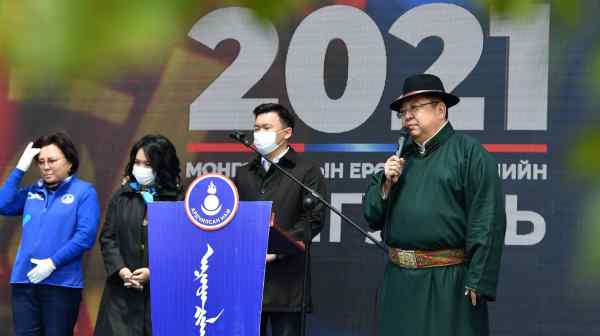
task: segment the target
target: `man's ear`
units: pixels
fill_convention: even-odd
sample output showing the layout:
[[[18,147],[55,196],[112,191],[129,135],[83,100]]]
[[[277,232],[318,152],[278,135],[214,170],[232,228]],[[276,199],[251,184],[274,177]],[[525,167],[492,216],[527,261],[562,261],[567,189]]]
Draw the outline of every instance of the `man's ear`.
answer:
[[[287,140],[289,140],[291,137],[293,133],[293,129],[291,127],[287,127],[284,131],[284,138]]]
[[[447,105],[446,107],[445,103],[442,102],[438,104],[438,113],[440,113],[441,114],[443,119],[447,119],[448,112],[447,111]]]

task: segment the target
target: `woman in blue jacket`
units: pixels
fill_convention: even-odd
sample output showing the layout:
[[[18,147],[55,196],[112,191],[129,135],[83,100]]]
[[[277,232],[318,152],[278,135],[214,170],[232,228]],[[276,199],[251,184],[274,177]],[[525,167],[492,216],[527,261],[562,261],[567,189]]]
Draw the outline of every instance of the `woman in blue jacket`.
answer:
[[[72,142],[65,134],[58,133],[38,138],[35,142],[28,144],[17,165],[0,189],[0,214],[8,216],[22,216],[22,236],[13,267],[10,281],[11,285],[13,318],[16,335],[72,335],[78,314],[83,284],[82,259],[83,253],[92,247],[95,240],[99,219],[99,208],[97,195],[93,185],[75,177],[79,164],[78,153]],[[22,188],[18,186],[33,160],[38,166],[41,177],[35,184]]]

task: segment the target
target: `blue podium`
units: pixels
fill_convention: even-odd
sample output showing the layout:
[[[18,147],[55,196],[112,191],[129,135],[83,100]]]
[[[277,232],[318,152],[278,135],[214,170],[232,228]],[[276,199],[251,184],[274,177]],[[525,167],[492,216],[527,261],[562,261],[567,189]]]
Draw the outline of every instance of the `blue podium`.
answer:
[[[235,187],[230,181],[222,182],[223,177],[206,176],[196,179],[190,187],[184,202],[157,202],[148,204],[148,239],[153,336],[177,335],[184,336],[188,335],[259,336],[266,254],[268,246],[269,222],[271,214],[271,202],[238,202]],[[233,186],[235,204],[229,204],[224,190]],[[194,189],[201,191],[194,197]]]

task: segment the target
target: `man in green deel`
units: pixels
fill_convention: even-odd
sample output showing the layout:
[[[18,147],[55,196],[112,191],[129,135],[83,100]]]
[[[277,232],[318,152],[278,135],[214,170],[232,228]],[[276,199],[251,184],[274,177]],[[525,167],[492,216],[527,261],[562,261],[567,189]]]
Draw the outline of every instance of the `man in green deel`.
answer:
[[[391,104],[411,137],[399,158],[396,154],[387,159],[384,171],[375,174],[371,180],[363,201],[363,212],[371,228],[382,231],[382,238],[389,247],[389,261],[386,265],[380,303],[380,336],[416,335],[421,336],[475,336],[489,335],[489,327],[487,301],[495,300],[506,222],[504,196],[494,160],[478,141],[471,137],[456,133],[448,120],[448,108],[457,104],[460,98],[445,92],[440,78],[427,74],[418,74],[405,79],[402,95]]]

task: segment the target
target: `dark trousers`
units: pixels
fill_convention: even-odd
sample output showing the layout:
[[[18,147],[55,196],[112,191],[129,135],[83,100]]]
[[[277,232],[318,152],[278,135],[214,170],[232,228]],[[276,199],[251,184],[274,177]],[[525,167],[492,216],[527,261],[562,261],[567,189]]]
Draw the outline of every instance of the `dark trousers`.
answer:
[[[267,336],[267,327],[270,323],[271,329],[271,336],[300,336],[301,313],[297,312],[263,312],[261,316],[261,336]]]
[[[13,319],[16,336],[72,336],[74,327],[77,320],[82,293],[82,289],[45,285],[21,284],[12,284],[12,303]]]

